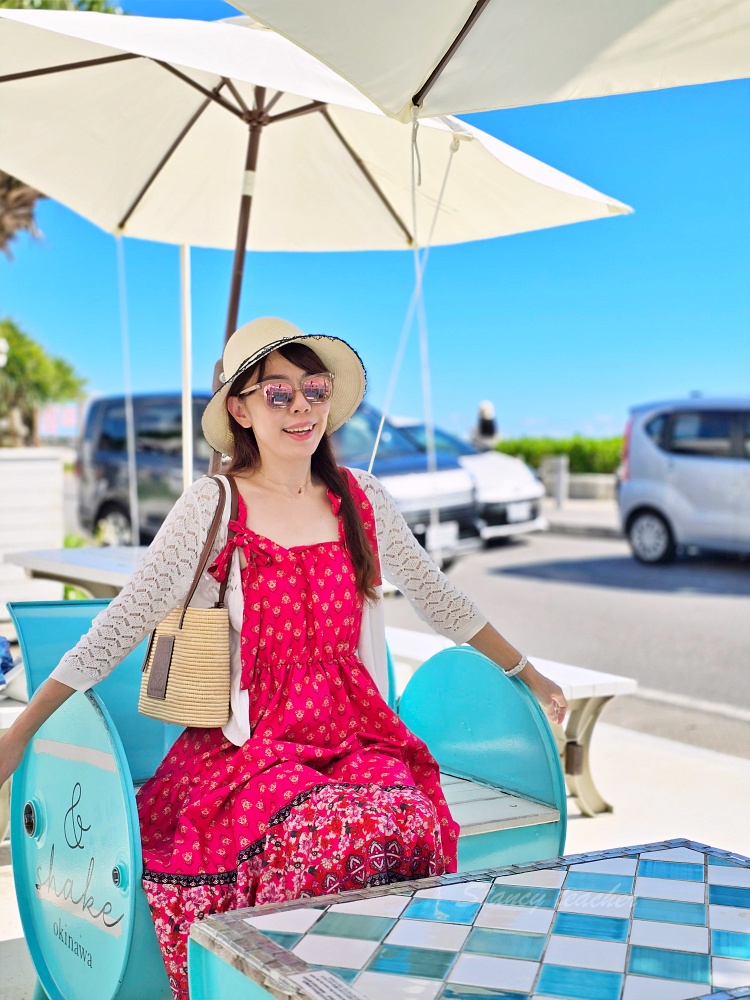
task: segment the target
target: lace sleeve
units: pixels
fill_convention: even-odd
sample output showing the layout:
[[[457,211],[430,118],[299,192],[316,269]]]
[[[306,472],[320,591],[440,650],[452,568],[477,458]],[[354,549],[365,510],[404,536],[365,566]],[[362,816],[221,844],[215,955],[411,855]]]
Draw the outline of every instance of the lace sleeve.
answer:
[[[192,485],[175,504],[128,584],[94,620],[90,629],[72,650],[65,655],[49,676],[77,690],[85,690],[102,680],[138,645],[171,610],[180,605],[189,590],[217,504],[219,488],[215,481],[205,477]]]
[[[476,605],[444,575],[417,541],[391,496],[374,476],[360,470],[351,469],[372,503],[376,519],[381,564],[384,576],[407,596],[420,617],[437,632],[459,644],[467,642],[488,622]]]

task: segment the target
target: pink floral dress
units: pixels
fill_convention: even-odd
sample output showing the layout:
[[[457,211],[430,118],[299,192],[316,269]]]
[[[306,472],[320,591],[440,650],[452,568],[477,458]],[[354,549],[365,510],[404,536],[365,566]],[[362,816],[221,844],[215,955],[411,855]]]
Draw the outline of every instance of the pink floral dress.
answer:
[[[186,942],[192,920],[231,909],[372,886],[456,870],[457,829],[440,788],[438,767],[423,742],[410,733],[384,701],[356,653],[363,608],[339,518],[339,541],[286,549],[246,528],[246,510],[241,499],[238,520],[230,525],[236,532],[210,571],[222,579],[235,544],[243,550],[248,566],[242,571],[245,611],[241,637],[242,684],[249,692],[252,737],[241,748],[227,741],[220,729],[186,729],[137,796],[144,857],[143,882],[175,998],[187,998]],[[367,497],[350,474],[350,486],[371,542],[376,547],[373,512]],[[340,500],[329,492],[334,514],[339,512]]]

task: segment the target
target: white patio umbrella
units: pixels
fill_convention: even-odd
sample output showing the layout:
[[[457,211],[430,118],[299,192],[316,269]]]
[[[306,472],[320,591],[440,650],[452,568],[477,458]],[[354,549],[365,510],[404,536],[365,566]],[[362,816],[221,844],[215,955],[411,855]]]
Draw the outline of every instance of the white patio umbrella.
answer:
[[[401,0],[329,0],[311,5],[311,0],[230,0],[234,6],[289,38],[355,84],[385,113],[401,119],[481,111],[743,78],[750,75],[750,0]]]
[[[0,10],[0,166],[112,233],[184,245],[235,249],[226,337],[235,329],[245,250],[349,250],[410,248],[434,223],[433,244],[476,240],[628,212],[628,207],[456,119],[428,120],[419,137],[422,185],[412,187],[410,131],[384,115],[355,88],[279,35],[235,24],[49,11]],[[449,186],[441,193],[448,159],[453,162]]]

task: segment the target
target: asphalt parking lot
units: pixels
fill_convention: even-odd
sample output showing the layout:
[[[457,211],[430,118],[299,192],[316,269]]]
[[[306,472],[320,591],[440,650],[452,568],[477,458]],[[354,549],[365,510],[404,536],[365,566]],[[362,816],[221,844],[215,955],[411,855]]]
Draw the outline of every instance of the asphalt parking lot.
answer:
[[[520,649],[540,657],[633,677],[649,697],[616,698],[605,710],[604,721],[749,758],[750,754],[750,559],[727,556],[688,556],[669,566],[645,567],[634,561],[624,540],[548,534],[532,535],[506,545],[465,556],[450,569],[449,576],[476,601],[499,630]],[[426,628],[402,597],[388,599],[387,624],[412,628]]]

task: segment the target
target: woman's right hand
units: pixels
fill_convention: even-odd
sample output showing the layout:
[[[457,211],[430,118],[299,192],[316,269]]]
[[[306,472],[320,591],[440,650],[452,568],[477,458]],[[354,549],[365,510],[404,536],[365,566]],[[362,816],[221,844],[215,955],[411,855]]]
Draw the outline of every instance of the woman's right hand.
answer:
[[[4,783],[18,767],[28,745],[36,732],[65,701],[74,694],[74,689],[49,677],[34,695],[31,701],[14,722],[12,726],[0,739],[0,786]]]
[[[27,746],[27,742],[19,738],[11,731],[4,734],[0,739],[0,787],[8,780],[19,765],[22,759]]]

